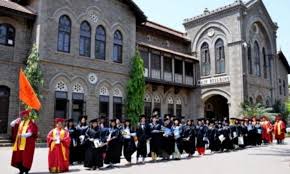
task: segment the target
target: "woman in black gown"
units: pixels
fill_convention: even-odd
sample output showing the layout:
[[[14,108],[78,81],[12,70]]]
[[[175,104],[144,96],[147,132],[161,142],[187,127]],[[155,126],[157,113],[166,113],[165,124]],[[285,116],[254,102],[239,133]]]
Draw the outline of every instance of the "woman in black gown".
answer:
[[[93,119],[90,123],[91,123],[91,127],[87,130],[85,134],[86,136],[86,150],[84,163],[84,167],[90,168],[91,170],[95,170],[100,168],[103,167],[103,159],[101,145],[100,147],[96,147],[95,145],[95,141],[97,141],[100,143],[102,143],[100,127],[99,129],[98,125],[98,121],[97,119]]]
[[[135,134],[131,128],[130,120],[125,120],[125,122],[124,127],[122,131],[123,139],[123,152],[124,156],[128,163],[128,165],[131,165],[131,158],[132,154],[136,151],[136,145],[134,140],[134,136]]]
[[[147,156],[149,152],[147,152],[147,142],[150,137],[149,133],[150,133],[149,127],[147,123],[146,122],[146,116],[144,115],[142,115],[140,119],[140,122],[137,129],[136,134],[138,140],[137,149],[137,163],[140,156],[142,157],[142,163],[144,163]]]
[[[182,144],[184,150],[188,155],[188,157],[191,157],[195,152],[195,128],[193,124],[193,122],[192,120],[188,120],[185,126],[184,127],[182,134],[182,142],[183,146]]]
[[[79,140],[77,131],[74,125],[74,121],[73,119],[69,119],[67,122],[67,126],[66,128],[69,133],[71,139],[70,148],[70,163],[71,165],[75,164],[78,160],[78,152],[77,145],[79,144]]]
[[[161,130],[161,126],[158,122],[157,117],[155,114],[153,117],[152,115],[152,122],[150,124],[150,133],[151,137],[150,144],[151,156],[154,163],[157,159],[158,155],[160,155],[161,150],[160,145],[161,147],[161,141],[162,135]]]
[[[117,128],[116,121],[115,119],[112,119],[110,124],[109,133],[107,140],[107,147],[106,151],[105,164],[107,164],[110,166],[108,167],[113,167],[114,164],[116,164],[120,163],[120,152],[119,152],[122,145],[120,142],[120,135],[121,137],[120,129]]]

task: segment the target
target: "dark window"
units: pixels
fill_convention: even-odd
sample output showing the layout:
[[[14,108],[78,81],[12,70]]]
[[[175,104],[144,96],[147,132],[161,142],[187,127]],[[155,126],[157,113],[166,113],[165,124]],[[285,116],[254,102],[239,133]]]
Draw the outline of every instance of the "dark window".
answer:
[[[182,105],[177,104],[176,107],[176,115],[179,119],[182,115]]]
[[[174,115],[174,104],[168,104],[168,114],[173,115]]]
[[[83,115],[86,115],[85,110],[84,94],[80,93],[72,93],[72,117],[74,120],[78,120],[79,117]]]
[[[70,51],[71,33],[71,21],[69,17],[65,15],[64,15],[59,18],[58,34],[58,51],[65,52],[69,53]]]
[[[160,118],[161,114],[161,103],[154,103],[154,107],[153,112],[157,112]]]
[[[225,55],[224,44],[223,40],[219,39],[218,39],[215,45],[215,49],[216,65],[216,73],[218,74],[225,73]]]
[[[205,76],[209,75],[211,70],[210,55],[209,49],[209,45],[207,43],[203,43],[201,47],[201,63],[202,75]]]
[[[164,71],[167,72],[172,73],[172,59],[168,57],[164,57]]]
[[[249,45],[248,48],[248,68],[249,74],[253,74],[252,61],[252,52],[251,45]]]
[[[118,29],[114,34],[114,39],[113,54],[113,61],[117,63],[122,63],[122,59],[123,43],[123,37],[120,31]]]
[[[15,31],[14,27],[13,27],[9,24],[0,24],[0,43],[1,45],[14,46],[15,38]]]
[[[104,117],[109,118],[109,96],[101,96],[103,95],[99,96],[99,115],[100,117]]]
[[[142,58],[144,62],[144,67],[148,69],[149,67],[149,55],[148,51],[145,51],[141,50],[140,53]]]
[[[283,89],[284,95],[285,97],[287,93],[286,89],[287,91],[286,84],[285,80],[283,80],[283,81]]]
[[[152,109],[152,105],[151,102],[145,102],[144,105],[144,115],[145,113],[146,117],[150,117],[152,112],[151,107]]]
[[[268,73],[267,61],[267,57],[266,53],[265,48],[262,49],[263,55],[263,63],[264,77],[266,79],[268,78],[268,74],[267,71]]]
[[[151,68],[155,70],[160,70],[161,68],[161,59],[160,55],[152,53],[154,54],[152,54],[151,63]]]
[[[90,24],[86,21],[85,21],[81,23],[80,30],[80,55],[83,56],[90,57],[91,47],[91,28]]]
[[[192,77],[193,75],[193,63],[187,62],[185,62],[185,72],[186,76],[188,76]]]
[[[183,69],[182,60],[179,60],[175,59],[175,73],[178,74],[183,74]]]
[[[261,70],[260,55],[260,50],[258,42],[256,41],[254,45],[255,60],[255,68],[256,76],[261,76]]]
[[[68,96],[67,92],[63,92],[57,91],[55,93],[55,111],[54,116],[57,117],[63,118],[67,118],[68,102]]]
[[[123,114],[122,110],[123,106],[122,101],[122,97],[113,97],[113,114],[114,118],[118,118],[118,119],[122,120],[122,114]]]
[[[106,32],[103,26],[98,26],[96,30],[96,40],[95,47],[96,45],[95,50],[95,56],[98,60],[99,59],[105,60],[106,46]]]

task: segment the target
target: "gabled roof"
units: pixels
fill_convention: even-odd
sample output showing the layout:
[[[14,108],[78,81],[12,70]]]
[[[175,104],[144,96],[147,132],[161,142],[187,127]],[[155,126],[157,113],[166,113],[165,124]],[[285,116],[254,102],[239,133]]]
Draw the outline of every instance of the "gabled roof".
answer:
[[[143,23],[147,21],[147,17],[144,13],[133,0],[118,0],[128,5],[130,8],[134,13],[136,17],[137,23],[138,24],[139,24]]]
[[[35,16],[36,14],[36,13],[29,9],[15,2],[13,2],[9,0],[0,0],[0,8],[3,9],[9,10],[22,13],[28,15]]]
[[[277,23],[274,22],[271,17],[265,5],[262,0],[252,0],[248,1],[245,5],[247,9],[248,9],[254,6],[255,4],[260,3],[262,8],[263,8],[266,16],[269,20],[271,24],[274,28],[278,28]]]
[[[186,33],[181,32],[168,27],[155,22],[149,21],[148,21],[143,24],[140,26],[144,26],[152,29],[155,30],[162,32],[175,37],[179,37],[178,38],[183,40],[187,42],[190,42],[190,37],[189,39],[186,35]]]
[[[281,61],[286,69],[289,75],[290,73],[290,67],[288,62],[287,59],[282,51],[279,51],[278,54],[278,59],[281,60]]]

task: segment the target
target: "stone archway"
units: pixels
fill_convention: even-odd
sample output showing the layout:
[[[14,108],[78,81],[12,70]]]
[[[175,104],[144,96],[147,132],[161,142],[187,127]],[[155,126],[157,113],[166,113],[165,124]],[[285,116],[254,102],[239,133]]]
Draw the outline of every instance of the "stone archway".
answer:
[[[204,102],[204,112],[205,118],[209,119],[222,120],[223,120],[224,117],[229,118],[229,112],[228,99],[221,95],[217,94],[210,97],[205,101]]]
[[[11,89],[5,86],[0,86],[0,134],[5,134],[7,133],[8,123],[9,107],[10,90]]]

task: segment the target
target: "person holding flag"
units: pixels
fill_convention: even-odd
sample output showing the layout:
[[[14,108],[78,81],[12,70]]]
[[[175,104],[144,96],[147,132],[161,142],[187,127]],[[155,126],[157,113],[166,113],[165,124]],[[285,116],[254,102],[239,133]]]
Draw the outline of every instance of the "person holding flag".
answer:
[[[32,109],[39,111],[41,107],[41,104],[39,100],[30,83],[21,68],[19,76],[19,99],[30,109],[21,112],[20,117],[13,121],[10,124],[15,134],[13,139],[14,139],[13,151],[11,165],[16,168],[20,169],[20,174],[27,174],[30,170],[32,165],[35,148],[35,144],[38,134],[38,128],[34,121],[30,116]]]

